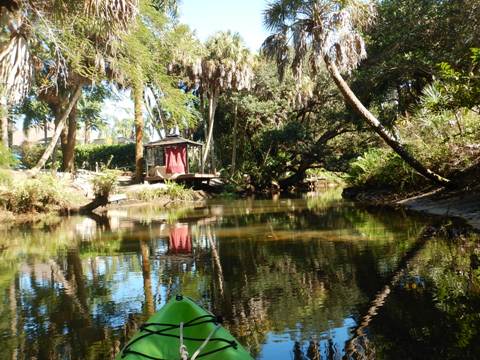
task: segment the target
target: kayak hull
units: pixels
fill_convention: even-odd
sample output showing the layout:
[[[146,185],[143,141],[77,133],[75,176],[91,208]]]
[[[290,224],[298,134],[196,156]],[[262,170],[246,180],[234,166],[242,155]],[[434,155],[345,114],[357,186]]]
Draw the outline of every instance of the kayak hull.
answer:
[[[187,297],[178,296],[169,301],[164,307],[147,321],[117,357],[116,360],[142,360],[149,359],[176,360],[181,359],[180,350],[180,337],[183,336],[183,343],[190,359],[205,342],[205,338],[211,337],[198,354],[197,359],[214,360],[253,360],[249,353],[245,350],[227,330],[220,325],[218,319]],[[183,323],[183,328],[180,332],[180,323]]]

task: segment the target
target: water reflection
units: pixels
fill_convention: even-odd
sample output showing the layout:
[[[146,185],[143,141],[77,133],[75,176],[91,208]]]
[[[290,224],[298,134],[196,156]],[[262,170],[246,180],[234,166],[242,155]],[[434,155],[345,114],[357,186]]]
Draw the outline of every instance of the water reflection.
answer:
[[[479,325],[479,273],[471,259],[479,250],[475,242],[452,244],[439,238],[418,245],[427,222],[400,213],[368,212],[341,201],[338,192],[329,192],[319,196],[309,196],[303,199],[216,201],[195,209],[177,209],[170,211],[149,207],[111,211],[107,216],[90,218],[71,218],[56,226],[37,229],[17,228],[4,233],[0,239],[0,342],[6,359],[108,359],[113,357],[143,321],[162,306],[172,295],[181,292],[196,299],[205,307],[224,316],[228,328],[259,359],[340,359],[364,322],[376,298],[388,284],[389,290],[363,329],[362,350],[351,355],[358,358],[434,358],[433,348],[445,358],[470,357],[480,354],[476,341]],[[414,257],[408,255],[418,247]]]

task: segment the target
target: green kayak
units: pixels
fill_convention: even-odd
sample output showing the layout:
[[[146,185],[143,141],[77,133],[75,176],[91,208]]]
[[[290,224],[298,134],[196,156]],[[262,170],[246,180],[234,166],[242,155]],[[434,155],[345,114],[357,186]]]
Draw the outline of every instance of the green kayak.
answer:
[[[181,296],[177,296],[171,300],[157,313],[148,320],[140,329],[117,357],[116,360],[193,360],[197,359],[214,360],[253,360],[250,355],[235,339],[227,330],[220,325],[221,320],[202,308],[189,298]]]

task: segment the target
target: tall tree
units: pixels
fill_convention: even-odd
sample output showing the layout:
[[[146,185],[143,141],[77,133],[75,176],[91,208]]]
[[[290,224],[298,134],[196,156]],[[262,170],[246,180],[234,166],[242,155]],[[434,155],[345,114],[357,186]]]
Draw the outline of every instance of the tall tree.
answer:
[[[251,88],[253,76],[252,64],[253,59],[238,33],[233,34],[229,32],[220,32],[209,38],[205,46],[206,50],[206,54],[202,61],[200,77],[202,91],[205,93],[208,100],[208,130],[205,149],[203,156],[203,163],[206,163],[212,143],[215,115],[220,95],[227,91],[238,91]]]
[[[317,72],[323,59],[329,73],[346,101],[354,110],[402,159],[419,173],[433,182],[442,186],[449,185],[450,181],[426,167],[411,154],[392,132],[387,129],[361,102],[353,92],[341,74],[349,73],[359,65],[360,61],[366,58],[365,44],[360,32],[370,26],[374,20],[375,10],[372,2],[359,0],[342,1],[328,0],[277,0],[270,3],[264,14],[265,25],[274,33],[265,40],[263,47],[265,54],[276,59],[281,76],[284,72],[287,66],[291,66],[295,76],[300,77],[306,65],[313,74]],[[291,58],[290,38],[293,38],[293,58]]]
[[[212,143],[215,115],[219,99],[222,94],[229,92],[238,91],[251,88],[253,77],[253,58],[243,41],[238,33],[224,32],[218,32],[208,39],[203,49],[198,51],[200,58],[193,57],[186,60],[182,54],[177,54],[176,62],[183,66],[186,73],[194,84],[200,88],[201,98],[206,99],[208,112],[207,117],[206,145],[204,150],[203,159],[203,163],[205,164],[211,149]]]
[[[113,44],[119,33],[126,31],[132,19],[136,16],[138,9],[138,1],[121,0],[113,2],[102,0],[86,0],[82,1],[64,0],[59,1],[51,0],[40,2],[25,0],[9,1],[5,7],[3,2],[0,9],[2,13],[1,31],[5,34],[0,43],[0,82],[6,85],[2,97],[8,99],[13,103],[20,101],[27,93],[32,81],[34,62],[42,71],[46,64],[49,69],[50,86],[56,86],[67,81],[71,73],[77,75],[72,78],[94,80],[98,72],[105,72],[105,55],[114,50]],[[33,56],[31,50],[37,46],[37,52],[50,52],[52,58],[44,64],[37,56]],[[72,83],[72,94],[76,94],[76,89],[84,84]],[[70,112],[76,104],[68,104],[65,108]],[[62,114],[61,118],[68,118],[69,114]],[[48,150],[53,150],[54,146],[47,146]],[[69,99],[76,102],[75,95]]]
[[[73,105],[68,117],[68,126],[66,129],[66,137],[65,146],[62,142],[63,164],[63,171],[73,173],[74,169],[75,148],[76,144],[77,132],[77,105],[79,100],[78,98]]]
[[[122,45],[116,59],[113,61],[117,82],[122,86],[131,88],[135,111],[136,165],[136,180],[141,181],[143,177],[143,155],[144,129],[145,121],[143,112],[146,88],[150,88],[154,94],[160,94],[156,105],[160,110],[158,114],[165,112],[170,123],[191,122],[193,115],[186,105],[189,97],[178,88],[178,79],[168,74],[168,65],[171,61],[173,44],[168,41],[170,18],[165,14],[166,6],[171,6],[175,3],[171,1],[163,2],[151,0],[141,0],[140,5],[140,12],[142,16],[137,17],[129,33],[122,38]]]

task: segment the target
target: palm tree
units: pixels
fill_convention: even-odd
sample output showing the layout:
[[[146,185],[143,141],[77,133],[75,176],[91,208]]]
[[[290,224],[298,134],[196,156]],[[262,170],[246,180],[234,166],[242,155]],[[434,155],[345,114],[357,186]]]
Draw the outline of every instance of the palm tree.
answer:
[[[53,49],[55,65],[50,64],[50,69],[54,71],[52,78],[57,80],[66,79],[71,71],[70,65],[65,56],[67,45],[58,41],[64,27],[69,28],[68,22],[80,16],[96,20],[97,31],[94,42],[99,47],[107,52],[112,48],[111,43],[117,36],[119,32],[127,31],[129,24],[138,12],[138,0],[86,0],[82,1],[68,0],[49,0],[41,2],[29,0],[17,0],[4,2],[0,6],[1,16],[0,30],[5,40],[0,42],[0,62],[1,104],[2,124],[7,122],[8,106],[19,102],[25,97],[29,90],[33,77],[34,64],[31,48],[34,44],[49,44]],[[65,121],[59,121],[53,138],[56,142],[64,129],[65,124],[81,93],[81,84],[74,84],[69,103],[65,108],[66,113],[59,117]],[[46,147],[46,152],[37,166],[32,170],[31,175],[35,175],[50,156],[56,144]],[[105,60],[101,58],[100,53],[95,53],[94,67],[98,68],[105,64]],[[4,141],[9,139],[4,135]]]
[[[228,91],[240,91],[244,89],[250,89],[252,85],[253,75],[252,65],[253,61],[251,53],[245,46],[239,34],[228,32],[218,32],[208,39],[205,45],[205,53],[202,59],[198,59],[188,66],[188,72],[192,80],[199,83],[203,94],[208,99],[208,127],[205,150],[203,156],[203,164],[207,161],[212,142],[215,113],[218,103],[219,97],[224,93]]]
[[[175,122],[182,120],[187,122],[192,116],[189,112],[186,104],[188,97],[177,88],[178,80],[168,74],[167,65],[171,56],[172,48],[178,45],[164,40],[168,37],[168,29],[166,29],[166,12],[175,12],[177,2],[172,0],[140,0],[140,6],[141,14],[132,25],[131,31],[122,38],[122,44],[112,66],[116,75],[115,79],[122,87],[130,87],[134,105],[136,150],[135,154],[136,172],[136,181],[140,182],[143,177],[143,146],[145,121],[144,116],[145,97],[150,93],[145,90],[150,89],[153,94],[160,94],[156,104],[159,117],[164,109],[169,118]]]
[[[286,67],[290,65],[294,74],[298,79],[303,75],[302,71],[308,66],[309,70],[314,74],[318,71],[321,61],[325,64],[328,71],[346,101],[402,159],[419,173],[437,184],[444,186],[449,185],[449,181],[426,167],[411,154],[405,147],[359,100],[342,77],[341,73],[351,73],[366,56],[365,44],[360,32],[373,23],[375,10],[372,2],[363,0],[275,0],[269,4],[264,13],[265,25],[274,33],[265,40],[262,51],[269,57],[275,59],[278,65],[280,76],[284,74]],[[293,44],[293,58],[291,58],[291,48],[289,44]]]

